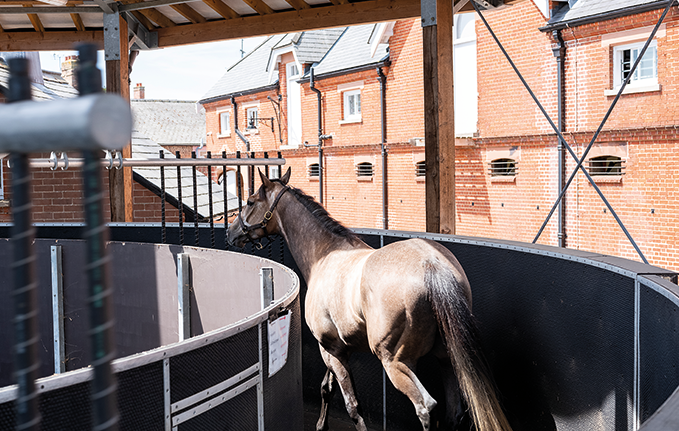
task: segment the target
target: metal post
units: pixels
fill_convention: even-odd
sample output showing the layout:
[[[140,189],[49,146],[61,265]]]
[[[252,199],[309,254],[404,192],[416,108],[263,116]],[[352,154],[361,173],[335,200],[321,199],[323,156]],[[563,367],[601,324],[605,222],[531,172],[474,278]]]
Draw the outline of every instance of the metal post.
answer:
[[[254,189],[255,177],[254,170],[254,166],[250,165],[249,167],[248,165],[249,183],[249,195],[253,195],[255,191]],[[253,159],[255,158],[255,152],[251,152],[250,154],[250,158]]]
[[[552,50],[557,61],[557,124],[559,132],[563,133],[565,129],[564,114],[564,89],[565,67],[565,58],[566,48],[560,30],[553,31],[553,38],[559,43],[558,47]],[[557,146],[558,158],[557,182],[559,194],[563,190],[565,170],[565,146],[561,137],[559,137]],[[565,198],[558,205],[557,226],[558,247],[566,247],[566,236],[564,231],[565,219]]]
[[[51,253],[52,310],[54,355],[54,374],[66,372],[65,361],[64,316],[63,307],[63,286],[62,245],[53,245],[50,247]]]
[[[169,358],[163,359],[163,382],[164,404],[164,431],[170,431],[173,429],[171,419],[171,395],[170,388],[171,390],[170,379],[170,361]]]
[[[180,245],[184,245],[184,236],[183,213],[182,191],[181,174],[181,166],[177,166],[177,173],[178,201],[179,219],[180,241]],[[181,159],[181,154],[177,150],[175,154],[177,159]]]
[[[236,181],[237,187],[238,206],[239,210],[239,217],[242,212],[242,187],[241,168],[238,164],[237,169]],[[240,160],[241,156],[240,151],[236,151],[236,158]]]
[[[228,178],[227,171],[227,166],[223,164],[223,178],[222,182],[223,192],[223,217],[225,229],[224,228],[225,250],[228,250],[229,246],[228,241],[228,229],[229,225],[228,220],[228,202],[227,185]],[[226,160],[226,151],[222,151],[222,158]]]
[[[112,290],[109,282],[109,260],[106,253],[107,231],[103,215],[101,178],[102,177],[99,150],[83,150],[83,197],[86,226],[84,233],[88,248],[86,268],[90,289],[89,295],[90,321],[90,335],[92,358],[94,373],[91,396],[93,407],[92,425],[94,430],[118,430],[118,421],[116,383],[110,363],[115,356],[113,336]],[[81,96],[101,92],[101,72],[96,68],[97,54],[96,45],[84,45],[79,48],[79,63],[77,74]]]
[[[197,186],[197,173],[196,166],[192,166],[193,193],[193,203],[194,217],[193,215],[194,223],[194,227],[195,245],[198,246],[199,242],[198,209]],[[196,159],[196,152],[192,150],[191,157],[192,159]]]
[[[165,203],[166,199],[165,190],[165,176],[164,167],[160,165],[161,197],[161,239],[163,244],[167,244],[166,229],[166,210]],[[159,150],[159,157],[164,160],[164,150]]]
[[[16,404],[16,430],[39,430],[40,414],[38,410],[38,395],[35,384],[39,364],[36,351],[39,338],[37,330],[37,306],[36,291],[37,285],[34,279],[34,264],[35,258],[32,247],[34,229],[31,222],[30,177],[27,155],[22,153],[11,153],[13,214],[12,239],[14,263],[12,263],[14,282],[13,294],[15,317],[14,321],[15,335],[14,355],[15,361],[15,376],[18,386],[18,394]],[[31,85],[29,79],[29,63],[27,59],[17,58],[9,60],[10,73],[8,103],[31,99]]]
[[[189,253],[181,253],[177,255],[178,281],[178,328],[179,342],[191,337],[190,336],[190,291],[191,285],[190,262]]]
[[[263,389],[264,375],[263,352],[263,335],[262,333],[264,328],[268,329],[267,320],[262,323],[260,323],[258,327],[259,331],[259,377],[260,381],[257,386],[258,421],[258,431],[264,431],[264,393]],[[260,281],[261,303],[262,309],[268,308],[273,300],[273,268],[260,268]]]
[[[207,168],[208,185],[209,211],[209,220],[211,239],[211,248],[215,248],[215,241],[214,218],[213,202],[212,189],[212,167],[210,164]],[[207,158],[210,159],[212,158],[211,152],[209,150],[207,153]]]

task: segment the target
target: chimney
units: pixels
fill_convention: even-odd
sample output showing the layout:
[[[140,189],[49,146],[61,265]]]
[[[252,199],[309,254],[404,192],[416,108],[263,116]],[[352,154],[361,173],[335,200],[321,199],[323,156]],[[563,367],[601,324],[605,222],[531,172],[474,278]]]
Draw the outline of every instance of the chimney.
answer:
[[[78,62],[78,55],[72,55],[70,56],[66,56],[64,60],[61,64],[61,75],[64,80],[70,85],[75,88],[77,88],[76,71],[77,66]]]
[[[137,83],[133,90],[133,98],[136,99],[145,99],[145,88],[141,83]]]

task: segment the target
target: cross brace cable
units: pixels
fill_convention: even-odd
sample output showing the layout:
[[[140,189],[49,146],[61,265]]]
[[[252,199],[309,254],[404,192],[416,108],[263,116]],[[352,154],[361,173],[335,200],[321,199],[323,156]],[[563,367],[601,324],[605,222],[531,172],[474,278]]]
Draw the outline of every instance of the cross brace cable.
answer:
[[[644,263],[649,263],[608,201],[582,164],[593,144],[596,140],[623,92],[627,84],[628,80],[624,81],[609,109],[596,132],[585,151],[581,159],[579,159],[549,116],[527,83],[495,34],[483,15],[480,11],[475,1],[471,1],[477,13],[501,50],[535,102],[561,141],[566,147],[573,158],[577,163],[577,165],[550,211],[545,221],[541,227],[533,242],[537,241],[566,192],[578,170],[582,171],[616,220],[619,225],[641,258]],[[658,29],[664,20],[675,0],[668,2],[667,7],[658,22],[648,39],[632,68],[631,73],[635,71]]]

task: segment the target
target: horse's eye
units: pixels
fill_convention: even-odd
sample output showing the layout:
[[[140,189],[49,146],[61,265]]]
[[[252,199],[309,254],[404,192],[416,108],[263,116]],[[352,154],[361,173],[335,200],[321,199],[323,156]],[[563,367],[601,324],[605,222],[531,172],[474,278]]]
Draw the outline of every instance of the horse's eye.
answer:
[[[248,199],[247,204],[248,206],[252,206],[254,203],[253,201],[249,200]]]

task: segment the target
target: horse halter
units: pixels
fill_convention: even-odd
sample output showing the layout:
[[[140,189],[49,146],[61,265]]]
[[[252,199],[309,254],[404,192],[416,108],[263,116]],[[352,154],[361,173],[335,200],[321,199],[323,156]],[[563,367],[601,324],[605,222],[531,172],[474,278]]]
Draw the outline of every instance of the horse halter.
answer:
[[[284,187],[279,193],[274,200],[269,209],[265,214],[261,222],[257,224],[253,225],[249,225],[245,224],[242,214],[242,208],[239,212],[239,217],[238,217],[240,226],[244,234],[246,234],[250,240],[254,242],[257,241],[257,238],[252,238],[250,235],[251,232],[259,229],[263,229],[266,235],[266,226],[273,216],[273,212],[281,198],[291,187],[284,185]],[[259,242],[254,244],[260,249],[263,247]]]

